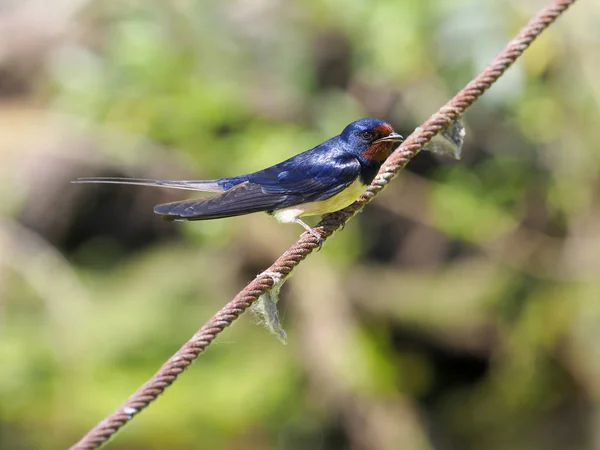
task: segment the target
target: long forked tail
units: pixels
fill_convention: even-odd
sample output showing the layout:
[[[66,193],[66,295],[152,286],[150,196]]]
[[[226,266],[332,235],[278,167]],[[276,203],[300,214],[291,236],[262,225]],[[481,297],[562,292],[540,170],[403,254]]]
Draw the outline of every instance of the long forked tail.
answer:
[[[226,190],[218,184],[218,180],[158,180],[135,178],[107,177],[89,177],[87,178],[79,178],[70,183],[112,184],[135,185],[158,187],[163,187],[177,189],[190,190],[206,192],[222,192]]]

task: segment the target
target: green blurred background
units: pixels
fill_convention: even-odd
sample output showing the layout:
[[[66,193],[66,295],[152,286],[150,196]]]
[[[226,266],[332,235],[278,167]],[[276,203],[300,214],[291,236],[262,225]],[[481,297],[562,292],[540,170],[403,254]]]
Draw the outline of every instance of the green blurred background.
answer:
[[[311,0],[153,1],[99,0],[0,1],[0,402],[0,449],[65,449],[133,392],[222,305],[298,238],[300,226],[278,224],[264,214],[190,224],[166,223],[152,213],[153,204],[185,198],[186,192],[137,187],[70,185],[79,176],[128,176],[175,179],[213,178],[253,171],[282,160],[339,133],[347,123],[365,115],[386,119],[406,136],[484,67],[545,2],[512,0]],[[569,10],[465,116],[467,138],[461,162],[422,152],[371,205],[299,268],[281,292],[280,313],[290,341],[284,346],[246,313],[228,329],[173,387],[106,446],[113,449],[353,449],[600,449],[600,2],[581,1]]]

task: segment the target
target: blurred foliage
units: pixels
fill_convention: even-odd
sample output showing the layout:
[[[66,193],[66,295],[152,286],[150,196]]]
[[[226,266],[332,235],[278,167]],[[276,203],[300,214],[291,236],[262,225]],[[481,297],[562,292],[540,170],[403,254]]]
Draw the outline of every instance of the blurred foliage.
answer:
[[[172,179],[215,178],[253,171],[282,160],[339,133],[345,124],[362,116],[384,117],[406,136],[484,67],[544,2],[454,0],[443,2],[410,0],[173,2],[80,0],[9,2],[0,2],[0,37],[5,43],[0,64],[0,449],[66,448],[134,391],[223,304],[285,249],[303,231],[260,215],[188,224],[163,223],[151,213],[153,204],[182,198],[182,193],[135,187],[68,185],[78,176],[134,176]],[[172,388],[106,446],[117,449],[589,449],[597,448],[600,393],[600,157],[599,4],[579,1],[518,62],[464,117],[468,135],[461,162],[422,153],[380,197],[304,264],[282,290],[280,313],[290,342],[285,347],[246,314],[224,333]]]

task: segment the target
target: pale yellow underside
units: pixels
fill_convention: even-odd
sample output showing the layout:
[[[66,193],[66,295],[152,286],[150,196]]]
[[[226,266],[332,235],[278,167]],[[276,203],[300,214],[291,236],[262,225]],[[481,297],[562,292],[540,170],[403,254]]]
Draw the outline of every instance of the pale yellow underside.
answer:
[[[353,203],[365,191],[366,187],[357,179],[353,184],[339,193],[323,201],[309,203],[298,205],[289,208],[274,211],[273,215],[276,220],[283,223],[289,223],[294,222],[296,218],[303,216],[320,215],[340,210]]]

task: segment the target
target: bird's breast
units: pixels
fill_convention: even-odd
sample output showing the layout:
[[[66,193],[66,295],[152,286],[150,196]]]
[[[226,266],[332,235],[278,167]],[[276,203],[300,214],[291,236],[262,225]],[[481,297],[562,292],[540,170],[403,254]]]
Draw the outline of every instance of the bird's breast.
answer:
[[[325,200],[315,202],[311,202],[293,206],[292,207],[274,211],[273,215],[276,220],[280,222],[287,223],[294,222],[295,219],[302,216],[319,215],[337,211],[348,206],[358,199],[366,189],[366,185],[362,183],[358,177],[351,185],[339,193]]]

